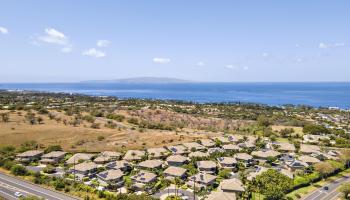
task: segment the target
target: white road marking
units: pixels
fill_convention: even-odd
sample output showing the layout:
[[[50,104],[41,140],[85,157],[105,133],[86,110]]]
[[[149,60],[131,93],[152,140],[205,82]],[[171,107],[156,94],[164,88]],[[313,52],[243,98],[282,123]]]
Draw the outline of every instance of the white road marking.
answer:
[[[9,194],[5,192],[0,190],[0,193],[6,196],[11,198],[12,199],[18,199],[16,197]]]
[[[44,194],[44,196],[47,195],[45,196],[49,196],[55,199],[63,200],[65,200],[51,195],[47,193],[37,190],[21,184],[10,180],[5,179],[1,177],[0,178],[0,179],[10,182],[16,185],[19,185],[23,187],[39,193],[40,194]]]

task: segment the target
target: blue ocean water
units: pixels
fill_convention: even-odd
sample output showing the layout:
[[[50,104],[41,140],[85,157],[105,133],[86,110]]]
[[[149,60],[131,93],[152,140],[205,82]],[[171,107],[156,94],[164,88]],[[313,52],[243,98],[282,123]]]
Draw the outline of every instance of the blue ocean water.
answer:
[[[166,84],[142,84],[110,83],[10,83],[0,83],[0,89],[13,90],[29,90],[53,92],[82,93],[81,94],[104,96],[115,96],[121,98],[139,98],[164,99],[183,100],[203,103],[206,102],[239,102],[260,103],[270,105],[282,105],[286,104],[320,106],[324,107],[335,106],[346,109],[350,108],[350,82],[343,83],[188,83]]]

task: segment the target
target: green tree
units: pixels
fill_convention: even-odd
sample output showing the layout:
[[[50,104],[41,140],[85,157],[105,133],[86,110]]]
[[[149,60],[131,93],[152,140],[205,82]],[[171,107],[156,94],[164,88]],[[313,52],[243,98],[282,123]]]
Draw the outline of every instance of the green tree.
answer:
[[[341,152],[341,156],[340,156],[343,161],[347,167],[348,169],[350,166],[350,149],[343,149]]]
[[[268,200],[279,200],[283,199],[285,195],[288,191],[292,189],[293,184],[293,180],[286,176],[273,169],[270,169],[265,172],[259,175],[254,179],[252,184],[256,186],[261,193],[265,195],[265,199]]]
[[[222,169],[224,170],[220,170],[218,174],[219,176],[225,179],[229,178],[231,175],[230,171],[227,169]]]
[[[62,151],[62,147],[59,145],[50,145],[46,148],[45,148],[44,152],[47,153],[49,153],[53,151]]]
[[[350,196],[350,183],[345,183],[343,184],[342,184],[338,191],[342,193],[345,199],[350,199],[349,194]]]
[[[335,169],[330,163],[326,162],[319,162],[314,165],[314,169],[321,174],[322,178],[326,178],[327,176],[328,175],[332,173]]]
[[[15,165],[11,167],[11,173],[17,176],[23,176],[27,174],[27,171],[25,167],[21,165]]]
[[[257,119],[257,122],[259,126],[262,126],[267,127],[272,124],[270,120],[267,116],[263,115],[259,115]]]

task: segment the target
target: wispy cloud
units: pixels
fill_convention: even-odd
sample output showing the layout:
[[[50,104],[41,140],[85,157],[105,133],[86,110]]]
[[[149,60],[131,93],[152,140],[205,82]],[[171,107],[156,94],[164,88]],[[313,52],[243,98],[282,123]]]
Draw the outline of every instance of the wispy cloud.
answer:
[[[0,33],[3,34],[8,34],[9,32],[7,28],[0,26]]]
[[[171,59],[168,58],[156,57],[154,58],[153,59],[154,64],[155,63],[162,64],[166,64],[171,62]]]
[[[45,34],[44,35],[40,35],[38,36],[33,38],[33,42],[32,43],[36,45],[41,45],[39,44],[45,43],[54,45],[63,46],[61,49],[61,52],[66,53],[70,53],[72,50],[72,45],[69,39],[64,33],[53,28],[47,28],[44,30]]]
[[[235,65],[229,64],[225,66],[225,68],[230,69],[237,69],[237,66]]]
[[[69,43],[69,41],[65,34],[53,28],[46,28],[45,31],[45,35],[39,36],[38,39],[39,41],[53,44],[62,45],[68,45]]]
[[[106,47],[110,45],[110,41],[108,40],[98,40],[96,44],[98,47]]]
[[[342,42],[340,43],[330,43],[320,42],[318,46],[320,49],[326,49],[331,48],[342,47],[346,46],[346,44]]]
[[[225,66],[226,69],[233,70],[248,70],[249,69],[248,66],[242,66],[230,64],[229,64]]]
[[[82,55],[85,56],[89,56],[97,58],[101,58],[106,56],[106,53],[98,50],[94,48],[93,48],[86,50],[82,52]]]
[[[65,47],[61,49],[61,52],[66,53],[70,53],[72,51],[72,47]]]
[[[205,65],[205,63],[201,61],[200,61],[196,63],[197,64],[195,65],[200,67]]]
[[[266,52],[264,52],[260,55],[263,57],[268,57],[270,55]]]

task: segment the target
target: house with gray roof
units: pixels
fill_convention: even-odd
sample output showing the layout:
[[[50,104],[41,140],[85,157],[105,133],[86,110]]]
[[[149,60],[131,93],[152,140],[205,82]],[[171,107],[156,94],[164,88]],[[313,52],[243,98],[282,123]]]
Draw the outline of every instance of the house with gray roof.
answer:
[[[170,152],[175,155],[183,155],[188,153],[188,149],[185,146],[181,145],[177,145],[175,146],[171,146],[167,147]]]
[[[237,160],[235,158],[231,157],[219,157],[218,159],[217,157],[218,164],[220,168],[225,169],[231,170],[231,171],[235,169],[237,164]]]
[[[124,154],[123,160],[130,161],[140,161],[145,154],[146,154],[145,151],[137,150],[128,150],[125,155]]]
[[[171,180],[172,180],[177,177],[177,178],[184,179],[186,176],[186,172],[187,170],[183,168],[179,167],[169,166],[163,173],[166,179]]]
[[[188,150],[193,152],[194,151],[201,151],[206,149],[204,146],[196,142],[190,142],[188,143],[183,143],[183,147],[184,145]]]
[[[217,166],[215,162],[211,161],[197,161],[197,163],[196,164],[199,171],[202,172],[213,174],[217,171],[216,170]]]
[[[100,182],[105,183],[111,187],[119,187],[123,186],[124,183],[123,178],[124,173],[120,170],[119,169],[115,170],[116,169],[110,169],[112,170],[108,170],[98,173],[96,176]]]
[[[209,157],[209,153],[205,152],[206,153],[199,151],[194,151],[196,152],[192,152],[187,156],[190,158],[202,158]]]
[[[41,156],[41,158],[40,163],[45,164],[56,164],[64,158],[66,154],[66,152],[60,151],[53,151],[51,152],[50,152]]]
[[[75,154],[66,161],[66,164],[76,164],[83,161],[88,161],[92,159],[94,155],[94,154],[81,153],[77,153]]]
[[[151,159],[159,159],[167,157],[170,153],[168,150],[162,147],[157,147],[159,148],[151,148],[147,149],[148,157]]]
[[[216,176],[206,173],[201,173],[201,172],[193,176],[189,177],[189,181],[185,183],[190,187],[198,188],[200,189],[205,188],[209,186],[211,186],[215,184]]]
[[[141,191],[148,190],[152,188],[148,188],[148,185],[157,181],[157,175],[151,172],[144,171],[140,171],[135,175],[130,177],[133,183],[132,187],[134,190]]]
[[[171,166],[181,166],[185,164],[189,161],[188,157],[186,157],[179,155],[172,155],[168,157],[167,158],[166,160],[168,165]]]
[[[137,165],[139,169],[147,170],[160,169],[162,168],[163,162],[162,160],[146,160],[141,162]]]
[[[215,146],[215,142],[213,140],[209,139],[201,139],[200,142],[204,147],[210,148]]]
[[[70,173],[74,174],[78,179],[83,180],[84,177],[88,177],[90,178],[94,175],[96,174],[98,166],[93,162],[84,162],[73,166],[73,167],[70,168]]]
[[[22,162],[31,162],[39,160],[42,155],[43,155],[43,151],[39,150],[28,150],[30,151],[26,151],[22,153],[16,155],[16,160]]]
[[[127,161],[123,160],[119,160],[117,161],[113,161],[106,164],[106,168],[108,169],[112,169],[119,170],[123,171],[123,172],[131,170],[131,164]]]

